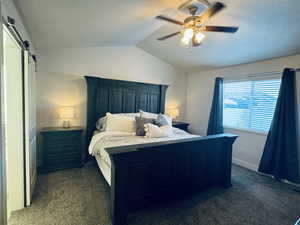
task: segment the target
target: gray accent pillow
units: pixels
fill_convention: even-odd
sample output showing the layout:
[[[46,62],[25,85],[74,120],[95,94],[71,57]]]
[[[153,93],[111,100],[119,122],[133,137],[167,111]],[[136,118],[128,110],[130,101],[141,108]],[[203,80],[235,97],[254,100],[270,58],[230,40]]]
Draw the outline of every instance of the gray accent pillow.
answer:
[[[161,114],[160,113],[157,117],[156,121],[155,119],[155,124],[160,127],[163,126],[169,125],[169,123],[165,116]]]
[[[150,123],[154,124],[155,120],[156,119],[151,118],[137,117],[135,117],[136,123],[136,127],[137,127],[136,131],[136,135],[139,136],[145,136],[146,132],[145,131],[144,125],[148,123]]]
[[[102,131],[104,131],[105,130],[106,116],[104,117],[102,117],[97,120],[96,125],[97,130]]]

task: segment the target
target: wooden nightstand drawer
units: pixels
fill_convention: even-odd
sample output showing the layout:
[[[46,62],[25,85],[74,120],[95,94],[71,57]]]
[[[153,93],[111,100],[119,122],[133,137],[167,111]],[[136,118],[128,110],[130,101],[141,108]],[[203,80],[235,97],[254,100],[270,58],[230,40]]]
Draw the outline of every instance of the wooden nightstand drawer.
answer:
[[[81,157],[81,155],[79,151],[75,151],[71,152],[60,152],[59,154],[55,153],[46,153],[46,158],[47,162],[55,160],[64,159],[72,158],[76,158]]]
[[[184,122],[173,122],[172,125],[173,127],[181,129],[185,131],[188,131],[188,128],[189,124]]]
[[[58,170],[62,169],[78,167],[82,165],[82,128],[78,127],[74,127],[69,129],[57,128],[46,128],[41,131],[41,135],[43,136],[43,161],[42,172],[46,172]]]
[[[69,151],[67,150],[77,149],[81,147],[81,140],[79,140],[75,143],[76,142],[72,143],[63,143],[59,142],[61,143],[51,142],[46,142],[45,141],[44,146],[46,146],[47,150],[52,152]]]
[[[68,157],[64,158],[51,158],[47,159],[46,165],[49,166],[53,166],[57,165],[59,166],[70,163],[77,163],[77,165],[80,161],[80,157],[78,154],[75,158],[74,156],[67,158]]]
[[[51,134],[48,136],[48,140],[50,141],[59,142],[63,142],[67,141],[70,142],[78,140],[78,138],[81,138],[81,131],[80,133],[60,132],[62,134]]]

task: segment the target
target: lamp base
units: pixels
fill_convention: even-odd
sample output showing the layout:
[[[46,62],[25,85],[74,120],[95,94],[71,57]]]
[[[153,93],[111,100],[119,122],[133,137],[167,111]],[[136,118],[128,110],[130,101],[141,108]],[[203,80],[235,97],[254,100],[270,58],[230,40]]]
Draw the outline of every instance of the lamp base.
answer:
[[[70,121],[65,120],[64,122],[63,120],[63,128],[67,128],[66,129],[70,128]]]

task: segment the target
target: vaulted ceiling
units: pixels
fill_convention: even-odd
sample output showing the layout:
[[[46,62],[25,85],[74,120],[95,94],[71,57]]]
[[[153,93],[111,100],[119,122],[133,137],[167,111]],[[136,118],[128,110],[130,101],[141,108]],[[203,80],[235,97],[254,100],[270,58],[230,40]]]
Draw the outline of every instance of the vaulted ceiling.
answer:
[[[55,48],[117,46],[136,46],[157,57],[171,64],[186,70],[203,70],[234,65],[300,53],[300,0],[294,0],[221,0],[228,7],[210,20],[208,25],[220,25],[239,26],[240,30],[236,34],[207,33],[202,45],[196,48],[185,48],[180,43],[180,37],[175,37],[162,42],[155,40],[159,37],[179,30],[180,26],[165,23],[154,19],[156,15],[161,14],[167,15],[182,21],[187,15],[177,11],[177,7],[186,0],[59,0],[14,0],[23,16],[28,29],[37,48]]]

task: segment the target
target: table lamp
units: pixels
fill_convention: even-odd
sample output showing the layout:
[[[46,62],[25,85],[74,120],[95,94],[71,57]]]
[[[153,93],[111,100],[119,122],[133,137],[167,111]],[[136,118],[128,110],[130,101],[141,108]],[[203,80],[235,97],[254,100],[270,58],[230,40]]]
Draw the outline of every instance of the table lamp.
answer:
[[[61,119],[62,117],[63,121],[63,128],[70,128],[70,120],[68,120],[74,118],[74,108],[72,107],[63,107],[61,108],[59,114]]]
[[[177,108],[170,108],[168,109],[167,110],[167,114],[174,120],[172,121],[176,121],[176,117],[180,116],[179,115],[179,109]]]

